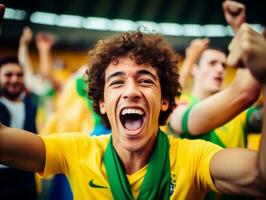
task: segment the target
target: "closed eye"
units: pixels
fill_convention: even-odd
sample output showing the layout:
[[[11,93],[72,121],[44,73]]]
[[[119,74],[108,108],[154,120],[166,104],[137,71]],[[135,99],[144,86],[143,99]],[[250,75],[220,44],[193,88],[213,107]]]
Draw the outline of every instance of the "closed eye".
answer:
[[[115,80],[113,81],[108,85],[111,86],[116,86],[114,87],[122,85],[124,82],[125,81],[119,80]]]
[[[147,85],[154,84],[154,81],[150,79],[143,79],[139,80],[139,83],[143,85]]]

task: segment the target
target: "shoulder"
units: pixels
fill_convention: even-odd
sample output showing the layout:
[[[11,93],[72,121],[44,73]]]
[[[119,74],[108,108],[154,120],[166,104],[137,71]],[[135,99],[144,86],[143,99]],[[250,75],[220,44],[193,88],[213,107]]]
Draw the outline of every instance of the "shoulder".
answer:
[[[63,133],[53,134],[41,136],[45,143],[45,144],[50,145],[61,145],[61,147],[66,146],[72,147],[76,149],[82,149],[95,148],[97,147],[102,148],[106,147],[107,144],[109,140],[110,135],[96,136],[98,137],[91,137],[89,134],[85,133],[81,133],[78,132],[74,133]]]
[[[173,136],[169,136],[170,150],[171,157],[172,155],[176,155],[176,157],[189,158],[187,159],[197,158],[204,157],[204,156],[208,157],[213,155],[217,152],[222,149],[221,147],[217,145],[210,142],[198,139],[199,140],[191,140],[187,139],[175,138]]]
[[[24,104],[25,102],[25,105],[31,106],[29,107],[36,107],[36,109],[38,104],[39,98],[36,94],[32,93],[27,93],[29,94],[26,94],[23,100]]]

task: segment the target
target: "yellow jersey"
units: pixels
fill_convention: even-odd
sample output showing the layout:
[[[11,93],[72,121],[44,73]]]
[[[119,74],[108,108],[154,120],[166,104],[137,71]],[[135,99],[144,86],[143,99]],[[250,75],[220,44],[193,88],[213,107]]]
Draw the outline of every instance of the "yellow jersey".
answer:
[[[106,135],[95,137],[91,137],[86,134],[68,133],[66,134],[54,134],[45,136],[41,136],[45,144],[46,150],[46,159],[44,172],[40,175],[45,176],[58,173],[64,173],[67,177],[70,183],[75,200],[80,200],[96,199],[107,200],[113,199],[111,191],[109,187],[105,166],[103,160],[103,156],[109,140],[110,135]],[[212,180],[209,169],[210,161],[214,154],[222,148],[218,146],[202,140],[191,140],[176,138],[168,135],[170,147],[169,153],[170,159],[171,176],[170,199],[184,199],[188,200],[197,199],[202,199],[207,191],[212,190],[217,191]],[[131,175],[126,175],[131,186],[134,199],[137,199],[138,194],[148,166],[144,166],[143,168]]]

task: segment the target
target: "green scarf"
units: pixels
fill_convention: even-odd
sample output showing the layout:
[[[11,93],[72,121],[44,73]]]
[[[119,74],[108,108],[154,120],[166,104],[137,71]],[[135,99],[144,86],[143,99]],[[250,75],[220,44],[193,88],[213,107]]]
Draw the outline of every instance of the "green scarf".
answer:
[[[170,172],[169,149],[169,144],[168,137],[160,130],[157,135],[156,143],[153,150],[148,166],[147,171],[140,189],[138,200],[152,200],[157,199],[164,200],[168,200],[170,196]],[[119,158],[112,144],[112,136],[111,134],[107,148],[104,155],[104,162],[106,169],[109,183],[112,194],[115,200],[132,200],[134,199],[132,194],[131,187],[124,172],[123,167]]]

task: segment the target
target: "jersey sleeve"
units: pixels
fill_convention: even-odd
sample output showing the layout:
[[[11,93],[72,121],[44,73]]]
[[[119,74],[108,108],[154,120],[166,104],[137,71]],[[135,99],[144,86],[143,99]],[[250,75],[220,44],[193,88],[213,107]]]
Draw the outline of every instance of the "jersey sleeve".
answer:
[[[197,151],[197,155],[196,159],[197,163],[196,178],[196,185],[200,188],[211,188],[209,189],[216,191],[214,192],[218,192],[215,186],[210,173],[210,164],[211,160],[216,153],[221,150],[223,149],[219,146],[210,142],[200,141],[197,145],[199,149]]]
[[[172,143],[172,150],[171,156],[176,158],[176,162],[178,166],[182,166],[182,169],[185,168],[185,172],[183,172],[186,177],[186,184],[190,185],[191,187],[195,187],[197,191],[207,191],[212,190],[217,191],[210,174],[210,164],[212,157],[213,159],[214,154],[223,149],[223,148],[213,143],[198,139],[196,140],[182,139],[178,138],[176,143]],[[178,168],[177,173],[181,170]],[[176,140],[171,139],[172,142]],[[172,138],[174,137],[169,137]]]
[[[89,140],[86,134],[78,133],[67,133],[63,134],[54,134],[45,136],[41,136],[44,142],[46,151],[46,155],[44,172],[39,174],[42,176],[47,176],[58,173],[67,173],[68,169],[69,163],[75,163],[74,159],[78,157],[78,149],[82,146],[84,145],[84,141],[88,141]]]

